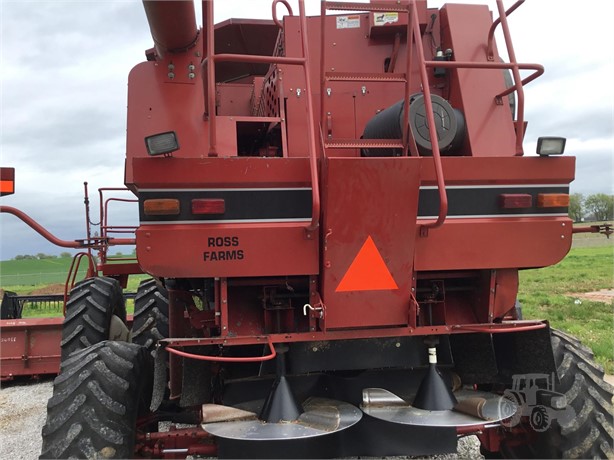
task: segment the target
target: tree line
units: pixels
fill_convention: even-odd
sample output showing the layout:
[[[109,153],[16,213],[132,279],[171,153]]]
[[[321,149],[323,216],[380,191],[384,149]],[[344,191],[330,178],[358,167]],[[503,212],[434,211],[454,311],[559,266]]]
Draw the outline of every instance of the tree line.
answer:
[[[580,222],[585,220],[590,221],[605,221],[614,219],[614,195],[608,195],[604,193],[593,194],[585,197],[582,193],[575,193],[570,196],[569,213],[570,218],[575,222]]]
[[[35,260],[56,259],[61,258],[59,259],[71,258],[74,256],[68,252],[62,252],[58,255],[41,253],[37,253],[36,255],[26,254],[20,255],[16,255],[12,260]],[[113,254],[109,254],[109,258],[110,257],[136,256],[136,248],[130,253],[123,253],[118,251]]]
[[[26,254],[22,255],[16,255],[13,260],[41,260],[48,259],[67,258],[71,258],[73,255],[67,252],[63,252],[59,255],[44,254],[46,253],[39,253],[35,255]]]

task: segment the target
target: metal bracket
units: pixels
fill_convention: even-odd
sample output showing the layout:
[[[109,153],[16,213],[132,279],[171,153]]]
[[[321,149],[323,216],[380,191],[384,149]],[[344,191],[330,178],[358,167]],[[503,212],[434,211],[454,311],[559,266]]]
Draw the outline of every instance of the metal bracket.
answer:
[[[324,310],[323,306],[319,306],[315,307],[309,304],[305,304],[303,307],[303,315],[307,317],[307,310],[310,310],[310,315],[320,319],[323,319],[324,315]]]

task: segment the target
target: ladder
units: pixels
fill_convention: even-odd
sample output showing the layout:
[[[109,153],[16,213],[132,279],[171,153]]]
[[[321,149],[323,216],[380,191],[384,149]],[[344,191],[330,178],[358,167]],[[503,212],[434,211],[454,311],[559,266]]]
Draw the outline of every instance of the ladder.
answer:
[[[321,1],[321,12],[320,99],[320,119],[321,127],[326,126],[326,84],[331,81],[354,82],[404,82],[404,103],[402,133],[402,139],[353,139],[323,140],[323,150],[326,155],[326,149],[333,148],[341,149],[372,148],[402,149],[403,155],[418,156],[417,146],[409,128],[409,103],[411,83],[411,67],[414,44],[416,49],[425,101],[431,101],[431,95],[427,72],[427,67],[423,49],[416,4],[414,0],[406,0],[397,3],[373,1],[369,3],[330,1]],[[327,11],[399,12],[408,15],[407,28],[406,68],[404,73],[327,72],[325,67],[326,59],[326,33],[325,20]],[[440,202],[440,207],[437,221],[421,225],[421,234],[426,235],[429,228],[436,228],[443,225],[447,214],[448,203],[439,146],[432,105],[425,102],[426,115],[429,130]]]

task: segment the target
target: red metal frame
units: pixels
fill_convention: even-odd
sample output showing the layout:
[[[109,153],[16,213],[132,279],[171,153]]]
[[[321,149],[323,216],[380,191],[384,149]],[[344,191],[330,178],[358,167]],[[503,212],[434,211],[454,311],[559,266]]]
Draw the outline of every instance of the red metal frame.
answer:
[[[89,248],[75,259],[67,284],[72,284],[80,259],[89,256],[89,274],[93,274],[91,249],[99,250],[98,271],[121,280],[143,269],[158,278],[175,280],[168,284],[170,337],[159,342],[169,353],[170,398],[181,396],[183,358],[212,362],[215,367],[268,361],[277,357],[276,344],[459,334],[508,334],[546,329],[543,321],[509,321],[518,289],[518,269],[554,264],[569,251],[572,223],[564,214],[529,212],[508,215],[492,204],[484,213],[464,214],[458,210],[467,198],[451,198],[454,190],[508,188],[566,187],[573,178],[573,158],[521,158],[524,133],[524,86],[544,73],[541,65],[517,63],[506,19],[524,0],[505,11],[502,0],[497,0],[498,20],[468,5],[466,12],[446,5],[437,20],[447,24],[435,33],[441,44],[445,37],[458,51],[479,49],[478,53],[443,62],[422,42],[428,14],[425,1],[322,2],[320,21],[307,21],[304,0],[300,0],[297,18],[286,0],[272,1],[272,24],[244,21],[243,26],[279,28],[273,55],[262,55],[242,36],[244,52],[215,52],[216,33],[230,33],[231,21],[215,29],[213,1],[203,1],[203,32],[193,29],[193,12],[185,1],[177,8],[145,2],[156,50],[130,73],[126,184],[135,194],[176,194],[185,204],[194,199],[226,200],[225,211],[233,193],[244,194],[236,203],[257,192],[311,191],[309,218],[243,218],[241,212],[224,221],[183,214],[180,219],[149,219],[143,213],[140,227],[114,226],[107,221],[109,203],[138,201],[102,196],[125,189],[100,189],[100,237],[91,237],[89,210],[86,206],[87,239],[71,242],[59,240],[18,210],[0,206],[0,211],[16,215],[50,241],[63,247]],[[19,356],[13,347],[2,351],[3,377],[57,371],[59,356],[44,354],[60,342],[59,320],[3,323],[3,342],[7,332],[25,351]],[[457,158],[440,151],[432,103],[424,104],[433,158],[421,155],[409,125],[410,92],[420,92],[428,102],[432,95],[448,96],[455,108],[463,109],[470,129]],[[138,434],[138,450],[148,455],[215,454],[215,447],[202,429]],[[401,139],[357,139],[369,118],[401,97],[404,102]],[[360,14],[351,29],[341,32],[327,10],[399,13],[397,26],[368,35],[375,22]],[[367,241],[380,258],[369,256],[392,282],[383,286],[370,284],[373,278],[357,276],[349,290],[339,288],[361,254]],[[183,148],[163,157],[149,157],[142,142],[144,136],[175,130]],[[239,150],[241,125],[251,124],[277,140],[263,142],[253,151],[262,158],[251,158]],[[464,78],[471,70],[511,70],[514,85],[504,90],[501,72],[488,73],[489,91],[471,88]],[[122,258],[117,265],[106,255],[109,245],[137,243],[138,261]],[[401,158],[360,158],[360,148],[393,148],[402,150]],[[494,31],[501,24],[510,63],[495,62]],[[243,357],[223,356],[223,347],[262,346],[264,355]],[[327,68],[327,57],[350,67],[361,53],[363,72]],[[517,119],[504,108],[502,98],[514,92],[518,94]],[[420,215],[422,199],[436,189],[434,212]],[[197,346],[217,346],[221,355],[190,353],[187,349]],[[236,76],[226,64],[250,64],[250,73]],[[445,69],[448,80],[435,83],[429,69]],[[492,432],[487,423],[457,433]],[[225,256],[211,261],[204,254],[213,247]],[[276,13],[280,2],[290,13],[281,22]],[[487,37],[470,37],[469,23]],[[271,301],[276,289],[286,289],[285,295]],[[378,67],[385,57],[390,59],[387,72]],[[47,337],[33,341],[33,334],[46,330]],[[267,73],[253,70],[260,64],[270,65]],[[202,309],[196,307],[195,295],[201,295]],[[534,71],[522,80],[519,70]],[[169,14],[176,20],[166,29]],[[371,90],[356,86],[367,81]],[[202,84],[193,80],[200,71]],[[136,238],[114,237],[134,233]],[[141,428],[153,420],[142,419]]]
[[[208,120],[209,144],[209,156],[217,156],[216,141],[217,137],[215,95],[215,63],[224,61],[237,62],[276,64],[296,65],[302,67],[308,96],[312,94],[311,82],[307,72],[310,64],[309,51],[307,44],[307,29],[304,0],[299,0],[299,12],[301,24],[301,40],[303,56],[299,58],[272,56],[261,56],[234,54],[215,54],[214,44],[213,2],[205,2],[203,13],[207,36],[206,41],[205,58],[202,62],[205,92],[205,116]],[[319,228],[320,204],[320,199],[318,175],[318,158],[314,136],[309,136],[308,152],[311,176],[312,198],[312,221],[306,228],[308,238],[312,238],[313,232]],[[311,98],[309,98],[307,106],[307,119],[309,132],[314,132],[313,111]],[[284,2],[292,15],[292,11],[287,2]],[[274,12],[277,3],[272,4]]]

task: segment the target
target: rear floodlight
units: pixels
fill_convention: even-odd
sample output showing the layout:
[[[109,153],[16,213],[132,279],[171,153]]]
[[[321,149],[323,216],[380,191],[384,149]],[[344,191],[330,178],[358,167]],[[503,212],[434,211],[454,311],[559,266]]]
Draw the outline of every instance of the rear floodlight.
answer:
[[[537,153],[541,156],[559,155],[563,154],[565,148],[566,138],[558,137],[539,137],[537,145]]]
[[[179,146],[176,134],[174,131],[167,132],[156,134],[145,138],[146,147],[149,155],[153,156],[169,154],[179,149]]]

